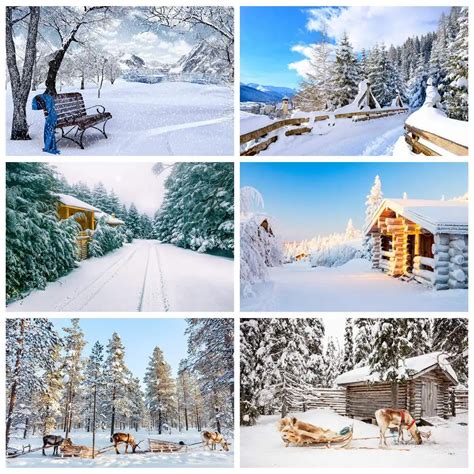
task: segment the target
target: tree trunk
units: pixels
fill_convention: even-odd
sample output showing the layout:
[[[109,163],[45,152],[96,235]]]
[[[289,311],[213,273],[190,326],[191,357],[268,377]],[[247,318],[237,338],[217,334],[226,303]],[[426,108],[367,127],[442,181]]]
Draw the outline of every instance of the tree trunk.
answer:
[[[85,88],[85,80],[84,73],[83,71],[81,77],[80,90],[84,90]]]
[[[112,401],[112,409],[111,428],[111,437],[114,433],[115,423],[115,403],[116,393],[116,389],[115,384],[113,388]]]
[[[6,448],[8,448],[12,423],[12,418],[17,396],[18,386],[18,381],[19,373],[21,369],[21,359],[23,354],[24,348],[24,337],[26,326],[26,320],[21,318],[20,329],[20,333],[18,339],[17,338],[18,347],[16,355],[14,375],[14,381],[10,390],[10,396],[7,413],[6,422]]]
[[[31,87],[32,81],[33,70],[36,59],[36,45],[40,15],[40,7],[29,7],[30,10],[24,61],[21,73],[20,73],[17,62],[17,58],[13,27],[14,23],[13,18],[13,11],[14,7],[6,7],[6,60],[9,73],[12,91],[13,105],[13,116],[11,134],[11,140],[29,140],[28,126],[26,116],[26,106]]]

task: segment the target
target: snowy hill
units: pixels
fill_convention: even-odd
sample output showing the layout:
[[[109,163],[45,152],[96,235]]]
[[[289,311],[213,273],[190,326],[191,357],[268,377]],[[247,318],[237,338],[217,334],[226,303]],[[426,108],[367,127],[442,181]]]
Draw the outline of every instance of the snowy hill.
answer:
[[[181,57],[177,63],[171,67],[171,73],[189,73],[212,74],[223,76],[229,76],[229,64],[225,57],[223,59],[221,52],[206,41],[203,41],[198,44],[187,54]]]

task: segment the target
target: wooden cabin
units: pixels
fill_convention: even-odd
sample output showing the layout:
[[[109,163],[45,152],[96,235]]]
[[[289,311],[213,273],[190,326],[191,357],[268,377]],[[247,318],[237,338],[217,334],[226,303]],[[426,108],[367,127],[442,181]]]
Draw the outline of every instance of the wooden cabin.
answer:
[[[468,202],[464,200],[448,200],[384,199],[365,230],[365,234],[371,236],[373,241],[372,258],[373,268],[382,270],[391,276],[412,279],[437,290],[459,288],[464,289],[468,287]]]
[[[423,419],[429,422],[429,418],[436,417],[446,418],[452,415],[451,396],[452,390],[458,383],[457,376],[443,352],[434,352],[428,354],[407,359],[403,367],[406,378],[402,381],[393,383],[380,381],[377,373],[372,373],[369,366],[354,369],[337,377],[335,382],[338,386],[346,388],[346,408],[347,416],[367,421],[375,419],[375,410],[382,408],[406,409],[418,421]]]

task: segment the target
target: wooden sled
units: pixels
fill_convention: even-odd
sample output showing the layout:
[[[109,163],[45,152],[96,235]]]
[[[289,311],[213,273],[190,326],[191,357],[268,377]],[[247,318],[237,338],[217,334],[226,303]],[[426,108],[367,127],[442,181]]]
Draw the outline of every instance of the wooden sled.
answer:
[[[72,457],[89,458],[93,458],[93,449],[90,447],[82,445],[78,445],[70,444],[63,443],[60,448],[61,457]]]
[[[179,451],[186,450],[186,445],[182,442],[180,443],[155,439],[148,439],[149,447],[149,452],[170,453],[178,452]]]
[[[322,449],[333,448],[341,449],[347,447],[352,442],[353,436],[353,426],[347,427],[340,431],[340,435],[322,435],[318,437],[310,436],[310,432],[306,435],[304,431],[299,431],[295,436],[293,431],[288,431],[281,436],[286,446],[292,445],[299,447],[309,447]]]

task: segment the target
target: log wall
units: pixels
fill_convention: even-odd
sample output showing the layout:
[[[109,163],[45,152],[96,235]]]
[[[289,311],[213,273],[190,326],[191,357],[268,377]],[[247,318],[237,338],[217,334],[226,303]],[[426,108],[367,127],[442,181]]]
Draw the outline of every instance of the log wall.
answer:
[[[315,389],[309,396],[310,400],[296,404],[294,404],[290,409],[291,412],[300,412],[312,409],[323,408],[330,408],[340,415],[345,416],[346,414],[346,390],[342,388],[330,389],[321,388],[319,389]]]

